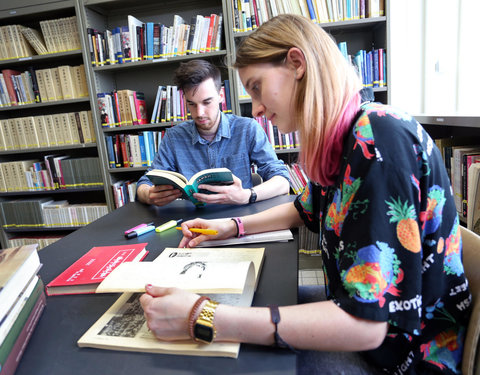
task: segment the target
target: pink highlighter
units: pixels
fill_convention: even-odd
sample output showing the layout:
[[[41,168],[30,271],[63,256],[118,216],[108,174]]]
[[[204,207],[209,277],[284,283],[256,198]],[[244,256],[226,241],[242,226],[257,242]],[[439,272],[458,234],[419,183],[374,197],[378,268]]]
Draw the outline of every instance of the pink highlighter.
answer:
[[[154,225],[154,223],[152,222],[148,223],[143,223],[136,226],[125,231],[124,234],[127,235],[127,234],[136,230],[144,227],[150,225]]]

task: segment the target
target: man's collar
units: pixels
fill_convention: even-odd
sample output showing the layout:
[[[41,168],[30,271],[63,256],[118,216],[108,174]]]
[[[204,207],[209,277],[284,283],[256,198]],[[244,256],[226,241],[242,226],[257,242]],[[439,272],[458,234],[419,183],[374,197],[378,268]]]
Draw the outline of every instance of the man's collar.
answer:
[[[227,138],[231,138],[231,131],[228,118],[220,111],[220,122],[215,137],[212,142],[220,141],[221,137]],[[193,119],[191,123],[192,127],[191,129],[192,141],[192,146],[198,142],[203,144],[207,144],[211,142],[209,142],[203,138],[202,138],[197,129]]]

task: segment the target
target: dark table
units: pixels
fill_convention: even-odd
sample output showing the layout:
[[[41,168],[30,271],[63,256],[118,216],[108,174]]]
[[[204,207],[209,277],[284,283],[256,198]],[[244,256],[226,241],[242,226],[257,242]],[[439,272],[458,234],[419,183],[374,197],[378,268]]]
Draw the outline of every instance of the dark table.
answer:
[[[202,374],[295,374],[296,358],[294,354],[285,350],[246,344],[242,344],[238,359],[210,357],[184,356],[106,350],[78,347],[76,342],[86,331],[118,298],[119,294],[52,296],[47,298],[47,305],[16,371],[16,375],[64,375],[87,374],[97,375]],[[144,260],[153,260],[166,247],[177,247],[182,236],[180,231],[172,229],[161,233],[151,232],[129,241],[124,238],[123,232],[139,223],[153,221],[157,226],[171,219],[216,218],[248,215],[293,200],[294,196],[283,196],[249,205],[239,206],[209,205],[200,209],[185,201],[176,201],[165,207],[151,207],[138,203],[131,203],[70,234],[39,252],[43,267],[39,273],[46,285],[92,247],[147,242],[147,248],[150,252]],[[254,306],[265,306],[269,304],[288,305],[297,303],[298,266],[297,235],[293,241],[245,245],[251,247],[266,247],[265,259],[257,290],[253,302]]]

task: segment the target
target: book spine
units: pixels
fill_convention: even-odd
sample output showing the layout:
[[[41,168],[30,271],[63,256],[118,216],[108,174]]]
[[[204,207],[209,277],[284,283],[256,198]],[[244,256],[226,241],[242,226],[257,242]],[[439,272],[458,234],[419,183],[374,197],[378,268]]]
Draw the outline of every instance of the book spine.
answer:
[[[38,309],[39,301],[43,298],[43,302],[45,304],[44,285],[40,278],[30,296],[25,303],[18,316],[2,343],[0,347],[0,372],[2,375],[8,361],[16,355],[13,355],[16,344],[24,341],[22,335],[32,317]]]

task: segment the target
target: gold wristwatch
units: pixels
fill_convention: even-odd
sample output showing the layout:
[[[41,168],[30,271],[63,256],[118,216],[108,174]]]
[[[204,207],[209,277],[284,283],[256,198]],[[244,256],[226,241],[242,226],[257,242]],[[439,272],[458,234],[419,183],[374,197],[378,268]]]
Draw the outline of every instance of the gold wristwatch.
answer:
[[[201,311],[194,325],[193,332],[195,341],[197,341],[209,344],[212,343],[216,335],[216,331],[215,327],[213,323],[216,309],[220,302],[209,300],[207,302]]]

